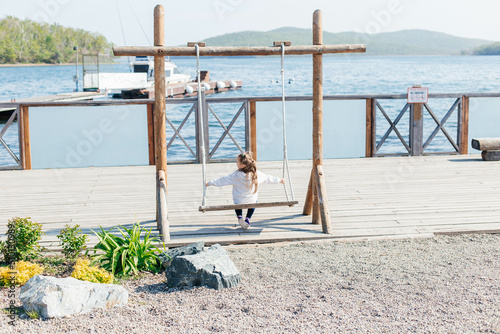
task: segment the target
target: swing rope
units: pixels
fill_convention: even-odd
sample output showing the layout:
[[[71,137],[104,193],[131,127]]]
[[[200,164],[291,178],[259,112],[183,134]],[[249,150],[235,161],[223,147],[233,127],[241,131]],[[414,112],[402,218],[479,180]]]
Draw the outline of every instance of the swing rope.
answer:
[[[284,64],[285,48],[285,44],[281,42],[281,65],[282,97],[282,108],[283,130],[283,179],[286,175],[288,179],[288,183],[290,188],[291,200],[294,201],[294,195],[291,177],[291,174],[289,168],[287,152],[287,146],[286,123],[286,109],[285,104],[286,106],[285,97],[285,73]],[[286,185],[286,181],[283,185],[287,201],[289,200],[289,197]]]
[[[206,184],[207,180],[206,173],[206,155],[205,144],[204,123],[203,110],[201,93],[201,89],[200,68],[200,63],[199,46],[197,43],[195,46],[196,51],[197,69],[197,108],[198,116],[200,124],[201,146],[201,152],[203,183],[203,193],[202,206],[205,206],[206,200]]]

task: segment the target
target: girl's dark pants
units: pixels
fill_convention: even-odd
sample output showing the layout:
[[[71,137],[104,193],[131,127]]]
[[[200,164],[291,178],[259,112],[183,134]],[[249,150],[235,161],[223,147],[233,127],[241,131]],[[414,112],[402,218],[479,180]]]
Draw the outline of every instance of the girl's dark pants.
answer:
[[[255,210],[255,208],[249,208],[247,211],[246,217],[250,219],[252,216]],[[244,210],[240,209],[235,209],[236,215],[239,216],[237,217],[242,216],[242,211]]]

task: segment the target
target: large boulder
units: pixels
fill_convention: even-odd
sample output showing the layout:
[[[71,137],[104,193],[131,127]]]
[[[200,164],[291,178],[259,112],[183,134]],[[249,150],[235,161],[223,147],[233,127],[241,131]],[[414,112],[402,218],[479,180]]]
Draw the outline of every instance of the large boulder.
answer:
[[[60,278],[38,275],[31,278],[21,289],[20,298],[25,309],[29,311],[36,311],[44,318],[60,317],[78,313],[85,313],[90,311],[95,308],[111,308],[115,306],[123,306],[127,304],[128,300],[128,291],[120,285],[95,283],[78,280],[72,277]]]
[[[167,284],[172,287],[182,287],[205,286],[218,290],[237,286],[241,279],[240,273],[230,258],[226,250],[217,244],[204,251],[191,255],[184,255],[175,257],[167,268],[165,272],[167,280]]]
[[[204,250],[204,240],[196,243],[185,246],[169,249],[159,254],[159,257],[161,261],[163,268],[167,268],[171,263],[173,259],[179,256],[196,254]]]

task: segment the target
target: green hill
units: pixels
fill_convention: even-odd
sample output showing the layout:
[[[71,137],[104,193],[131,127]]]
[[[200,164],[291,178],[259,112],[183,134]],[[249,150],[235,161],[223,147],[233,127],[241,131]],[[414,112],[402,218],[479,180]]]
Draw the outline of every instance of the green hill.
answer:
[[[437,32],[422,30],[402,30],[404,31],[374,34],[363,34],[352,32],[333,33],[323,32],[323,44],[367,44],[367,55],[456,55],[464,53],[471,53],[474,48],[492,42],[486,40],[463,38]],[[265,32],[247,31],[227,34],[205,39],[208,46],[262,46],[271,45],[274,40],[291,40],[293,45],[307,45],[312,43],[312,33],[310,29],[286,27]]]
[[[61,63],[74,62],[75,56],[74,46],[78,46],[81,53],[92,53],[111,54],[111,50],[112,44],[108,42],[104,36],[79,29],[68,28],[55,24],[38,23],[30,20],[21,20],[12,16],[8,16],[0,21],[0,64],[25,63],[47,63],[52,64]]]

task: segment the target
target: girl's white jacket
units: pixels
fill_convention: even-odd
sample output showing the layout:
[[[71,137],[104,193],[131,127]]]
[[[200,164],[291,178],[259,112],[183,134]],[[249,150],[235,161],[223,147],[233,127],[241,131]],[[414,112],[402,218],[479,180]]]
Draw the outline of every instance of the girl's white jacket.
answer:
[[[208,181],[209,186],[223,187],[222,186],[232,185],[233,187],[232,191],[234,204],[239,204],[256,203],[258,198],[258,192],[254,194],[254,187],[252,183],[250,175],[238,170],[228,175],[214,180]],[[257,171],[258,184],[273,184],[280,183],[281,178],[276,177]]]

